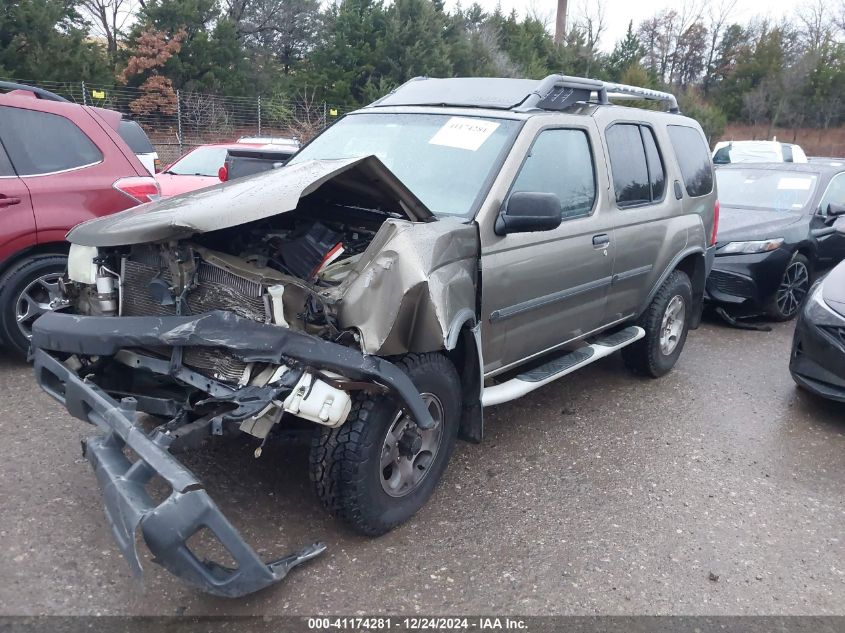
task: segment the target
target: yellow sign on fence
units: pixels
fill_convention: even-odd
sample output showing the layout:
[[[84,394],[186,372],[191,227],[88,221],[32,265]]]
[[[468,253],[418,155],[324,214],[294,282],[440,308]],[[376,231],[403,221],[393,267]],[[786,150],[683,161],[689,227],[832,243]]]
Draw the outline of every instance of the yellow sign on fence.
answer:
[[[338,116],[338,110],[334,108],[331,108],[329,111],[329,115],[332,116]]]
[[[103,90],[92,90],[92,97],[95,99],[105,99],[106,95],[105,91]]]

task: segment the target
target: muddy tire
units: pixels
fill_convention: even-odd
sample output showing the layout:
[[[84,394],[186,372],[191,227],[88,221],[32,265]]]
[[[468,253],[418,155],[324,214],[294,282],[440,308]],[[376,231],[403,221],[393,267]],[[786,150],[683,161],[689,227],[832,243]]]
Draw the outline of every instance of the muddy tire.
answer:
[[[459,375],[451,362],[440,353],[408,354],[396,363],[411,379],[423,396],[437,424],[434,430],[422,431],[386,396],[357,395],[347,422],[337,429],[323,428],[313,439],[310,457],[310,476],[318,496],[327,510],[359,533],[370,536],[384,534],[416,513],[432,494],[446,468],[456,440],[461,412],[461,396]]]
[[[671,273],[658,290],[648,307],[636,323],[645,330],[645,337],[622,350],[623,359],[627,367],[635,373],[656,378],[665,375],[673,368],[682,351],[687,337],[692,310],[692,288],[689,278],[684,272],[676,270]]]
[[[39,255],[24,259],[14,264],[0,280],[0,338],[8,345],[10,350],[22,359],[26,358],[29,347],[29,339],[32,323],[42,314],[49,311],[48,305],[58,298],[58,279],[63,275],[67,265],[67,258],[60,255]]]

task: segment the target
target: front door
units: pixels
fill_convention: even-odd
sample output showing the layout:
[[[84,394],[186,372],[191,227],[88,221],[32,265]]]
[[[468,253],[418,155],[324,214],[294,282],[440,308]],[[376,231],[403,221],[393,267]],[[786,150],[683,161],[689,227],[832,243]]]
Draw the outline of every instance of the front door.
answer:
[[[811,229],[825,229],[830,223],[827,217],[827,211],[830,204],[845,206],[845,173],[841,173],[832,178],[821,200],[818,211],[811,220]],[[819,263],[823,267],[835,264],[845,258],[845,235],[839,232],[834,232],[818,240],[818,253]]]
[[[538,132],[508,194],[518,191],[555,193],[561,201],[562,224],[556,230],[498,236],[482,231],[482,331],[485,373],[494,372],[596,329],[603,324],[607,290],[611,281],[614,245],[611,224],[603,207],[605,188],[598,186],[595,164],[597,138],[592,128],[545,128]]]
[[[1,143],[0,144],[0,264],[5,259],[19,250],[32,244],[36,228],[33,209],[30,194],[25,184],[15,173]]]

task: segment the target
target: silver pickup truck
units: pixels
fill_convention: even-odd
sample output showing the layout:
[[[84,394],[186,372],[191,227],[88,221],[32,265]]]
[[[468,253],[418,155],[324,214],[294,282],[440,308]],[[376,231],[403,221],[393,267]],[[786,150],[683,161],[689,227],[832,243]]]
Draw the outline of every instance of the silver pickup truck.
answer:
[[[681,115],[671,94],[555,74],[541,81],[510,79],[416,79],[329,127],[281,169],[146,205],[80,225],[70,232],[69,270],[62,285],[74,311],[46,314],[35,323],[31,340],[37,380],[73,414],[102,430],[83,444],[104,493],[107,517],[125,558],[140,572],[135,531],[140,531],[156,562],[194,586],[217,595],[238,596],[263,588],[326,548],[319,542],[272,562],[263,562],[216,506],[195,476],[173,456],[213,436],[254,435],[257,458],[265,441],[292,428],[311,433],[310,477],[325,508],[360,533],[377,536],[408,519],[425,504],[445,470],[457,438],[481,442],[485,407],[513,400],[619,350],[631,370],[658,378],[675,366],[689,329],[697,326],[718,223],[718,205],[708,148],[699,124]],[[194,553],[187,541],[207,528],[237,564],[228,567]],[[152,479],[165,481],[170,493],[154,501],[147,488]],[[621,107],[610,102],[625,99],[666,109]]]

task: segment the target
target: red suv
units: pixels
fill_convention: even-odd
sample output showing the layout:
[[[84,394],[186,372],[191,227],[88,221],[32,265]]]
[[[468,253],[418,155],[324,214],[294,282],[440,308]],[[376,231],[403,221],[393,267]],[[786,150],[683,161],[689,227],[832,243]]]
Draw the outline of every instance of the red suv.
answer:
[[[118,112],[74,104],[55,94],[36,88],[0,81],[0,88],[10,91],[0,95],[0,341],[16,352],[26,355],[32,322],[44,312],[65,307],[57,283],[66,268],[67,243],[63,240],[68,230],[82,221],[119,211],[158,197],[159,189],[156,182],[119,134],[122,115]]]

